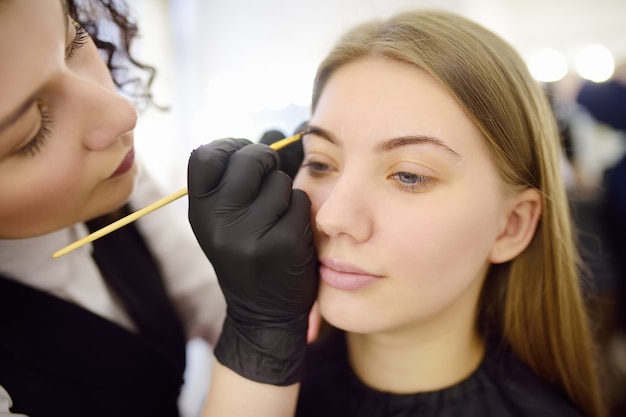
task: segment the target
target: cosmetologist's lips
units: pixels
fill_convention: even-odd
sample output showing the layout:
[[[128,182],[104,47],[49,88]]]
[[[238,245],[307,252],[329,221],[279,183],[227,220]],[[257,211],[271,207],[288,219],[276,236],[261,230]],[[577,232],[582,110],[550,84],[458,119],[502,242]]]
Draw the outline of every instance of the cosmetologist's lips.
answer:
[[[115,171],[109,178],[114,178],[123,174],[130,170],[134,163],[134,159],[135,155],[134,149],[131,149],[124,158],[118,167]]]

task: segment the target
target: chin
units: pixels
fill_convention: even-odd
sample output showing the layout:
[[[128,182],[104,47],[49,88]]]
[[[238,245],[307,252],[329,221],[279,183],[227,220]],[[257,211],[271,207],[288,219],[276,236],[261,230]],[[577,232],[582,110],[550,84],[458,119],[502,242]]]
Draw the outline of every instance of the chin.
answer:
[[[326,315],[322,314],[323,319],[334,327],[349,333],[366,334],[372,334],[384,330],[377,327],[367,320],[360,319],[357,317],[347,317],[349,316],[338,317],[334,315]]]
[[[98,201],[94,200],[95,206],[90,219],[105,215],[115,211],[123,207],[129,200],[134,188],[137,170],[134,166],[130,171],[121,176],[109,180],[98,190],[97,195]]]
[[[348,332],[359,333],[371,333],[377,330],[374,322],[375,318],[370,315],[362,309],[357,307],[351,308],[349,303],[343,303],[335,301],[325,300],[318,298],[320,313],[324,320],[334,327]]]

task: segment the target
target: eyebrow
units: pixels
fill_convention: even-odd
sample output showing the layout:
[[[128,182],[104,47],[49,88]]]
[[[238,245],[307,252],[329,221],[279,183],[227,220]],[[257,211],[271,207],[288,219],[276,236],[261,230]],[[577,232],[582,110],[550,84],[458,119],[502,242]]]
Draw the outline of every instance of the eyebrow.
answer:
[[[23,116],[36,101],[36,97],[38,96],[38,91],[27,98],[22,104],[17,107],[17,109],[0,121],[0,133],[8,128]],[[62,23],[64,28],[67,28],[69,21],[69,8],[67,0],[60,0],[62,11],[63,21]]]
[[[406,135],[389,139],[376,144],[374,148],[374,152],[387,152],[405,146],[421,144],[429,144],[436,145],[452,155],[456,158],[462,159],[462,156],[451,148],[444,142],[438,138],[426,135]],[[313,134],[322,138],[334,144],[338,143],[337,137],[331,132],[317,126],[306,124],[302,131],[302,135]]]

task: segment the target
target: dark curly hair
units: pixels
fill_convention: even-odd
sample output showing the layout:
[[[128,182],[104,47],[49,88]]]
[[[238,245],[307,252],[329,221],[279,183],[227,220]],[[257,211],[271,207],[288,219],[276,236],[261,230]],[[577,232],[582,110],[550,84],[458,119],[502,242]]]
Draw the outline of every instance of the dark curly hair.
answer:
[[[144,109],[150,105],[155,105],[151,91],[151,86],[156,74],[156,68],[136,60],[131,52],[131,45],[138,32],[137,24],[131,19],[129,9],[126,3],[121,0],[67,0],[68,14],[89,33],[95,44],[102,53],[115,83],[119,89],[133,100],[139,109]]]

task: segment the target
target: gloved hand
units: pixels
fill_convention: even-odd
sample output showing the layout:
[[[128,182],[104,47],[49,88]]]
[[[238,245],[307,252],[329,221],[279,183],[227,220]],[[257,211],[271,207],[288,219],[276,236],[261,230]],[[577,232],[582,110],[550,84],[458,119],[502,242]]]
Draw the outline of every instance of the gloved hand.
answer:
[[[297,141],[288,146],[280,149],[277,152],[279,156],[279,169],[289,175],[293,181],[302,163],[304,156],[302,141]],[[285,138],[285,136],[281,131],[273,129],[265,132],[259,140],[259,143],[270,145],[281,139]],[[294,134],[303,131],[307,123],[303,122],[295,131]]]
[[[316,259],[310,222],[310,201],[304,192],[292,189],[291,179],[284,173],[277,170],[278,156],[270,147],[241,139],[222,139],[196,149],[190,156],[188,168],[189,220],[198,241],[214,267],[227,303],[227,315],[219,341],[214,351],[216,358],[224,365],[248,379],[276,385],[288,385],[298,381],[306,344],[308,315],[317,293]]]

